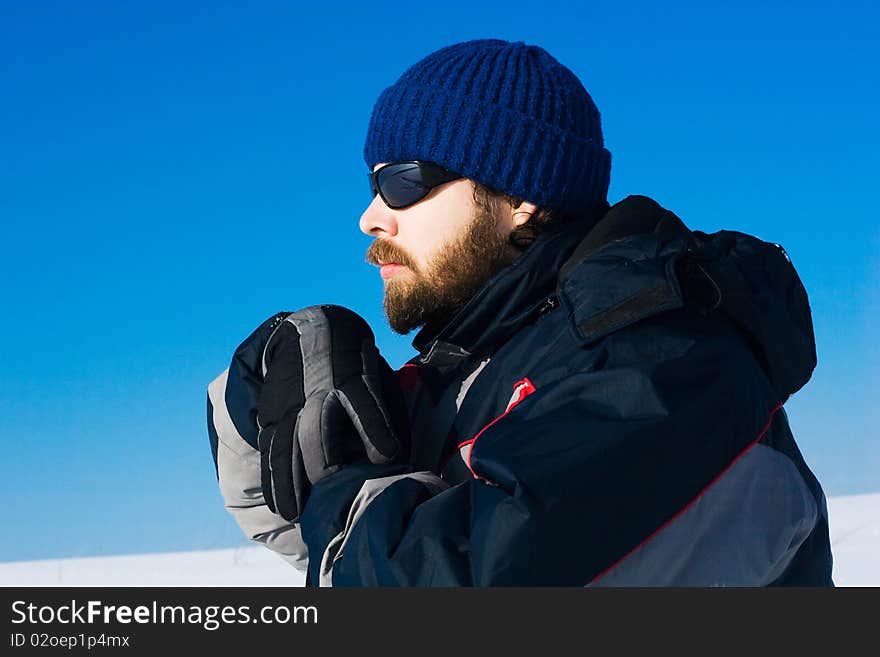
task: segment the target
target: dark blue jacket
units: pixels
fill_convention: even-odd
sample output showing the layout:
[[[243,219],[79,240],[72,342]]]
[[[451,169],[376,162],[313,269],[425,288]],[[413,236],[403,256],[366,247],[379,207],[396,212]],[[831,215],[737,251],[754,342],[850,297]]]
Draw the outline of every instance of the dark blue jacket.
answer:
[[[312,584],[344,586],[585,586],[697,586],[832,585],[827,512],[822,488],[804,461],[792,435],[782,404],[808,381],[817,362],[807,295],[783,248],[737,232],[693,233],[675,215],[644,196],[630,196],[609,209],[597,224],[566,223],[545,232],[519,259],[492,278],[440,332],[423,329],[412,342],[420,353],[397,372],[410,411],[412,446],[407,465],[352,464],[314,486],[300,526]]]

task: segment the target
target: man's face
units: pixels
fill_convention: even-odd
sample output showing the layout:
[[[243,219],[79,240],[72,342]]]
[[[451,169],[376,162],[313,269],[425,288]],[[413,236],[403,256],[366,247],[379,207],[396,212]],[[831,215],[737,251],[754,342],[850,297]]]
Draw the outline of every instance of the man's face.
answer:
[[[479,208],[474,199],[474,185],[469,179],[459,179],[434,188],[426,198],[411,206],[398,210],[388,208],[379,196],[375,197],[360,218],[360,230],[376,238],[367,251],[366,258],[371,264],[384,265],[380,271],[385,287],[384,309],[392,330],[403,335],[422,325],[440,326],[448,322],[493,274],[514,260],[518,252],[507,243],[507,236],[514,225],[509,208],[502,208],[500,202]]]

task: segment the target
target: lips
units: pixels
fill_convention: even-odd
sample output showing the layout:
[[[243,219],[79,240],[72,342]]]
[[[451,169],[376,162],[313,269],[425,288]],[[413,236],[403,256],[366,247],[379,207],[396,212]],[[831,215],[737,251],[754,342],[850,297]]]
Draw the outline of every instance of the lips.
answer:
[[[380,274],[383,279],[387,279],[401,272],[407,268],[405,266],[397,263],[380,263]]]

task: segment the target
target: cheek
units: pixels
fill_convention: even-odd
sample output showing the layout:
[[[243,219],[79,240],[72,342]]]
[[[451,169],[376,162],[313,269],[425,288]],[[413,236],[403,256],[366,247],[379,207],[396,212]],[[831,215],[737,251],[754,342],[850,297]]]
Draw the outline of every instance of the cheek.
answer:
[[[443,224],[436,215],[419,217],[417,221],[413,221],[409,224],[407,233],[401,243],[409,255],[419,267],[421,271],[425,271],[445,242],[446,236],[442,230]]]
[[[412,208],[412,212],[405,221],[399,221],[401,243],[424,271],[448,245],[452,244],[466,231],[473,220],[475,211],[470,183],[462,181],[451,185],[432,198]]]

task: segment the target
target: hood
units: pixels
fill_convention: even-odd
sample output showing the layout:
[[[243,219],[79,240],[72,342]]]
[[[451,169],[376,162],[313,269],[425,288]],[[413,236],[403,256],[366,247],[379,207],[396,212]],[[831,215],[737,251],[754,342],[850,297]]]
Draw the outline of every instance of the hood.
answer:
[[[765,242],[745,233],[725,230],[710,234],[689,230],[681,219],[646,196],[630,195],[610,208],[598,221],[563,224],[541,235],[517,261],[494,276],[440,332],[420,331],[412,344],[421,352],[420,362],[440,365],[493,349],[556,301],[562,305],[584,345],[633,323],[691,303],[726,315],[744,336],[782,402],[810,379],[816,364],[815,341],[807,293],[785,250],[778,244]]]
[[[742,333],[782,402],[808,382],[817,363],[811,313],[806,290],[783,247],[744,233],[724,230],[711,234],[689,230],[677,216],[646,196],[632,195],[612,207],[593,230],[589,232],[560,270],[560,293],[567,301],[582,341],[592,342],[615,330],[662,312],[691,303],[726,315]]]

